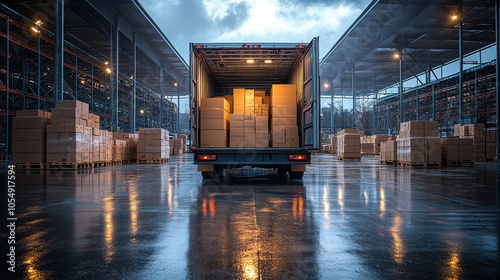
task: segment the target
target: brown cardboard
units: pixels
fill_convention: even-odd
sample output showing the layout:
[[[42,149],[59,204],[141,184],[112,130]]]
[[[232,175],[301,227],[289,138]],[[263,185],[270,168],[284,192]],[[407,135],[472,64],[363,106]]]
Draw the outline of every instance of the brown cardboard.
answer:
[[[285,129],[286,133],[286,136],[289,137],[289,136],[291,137],[298,136],[298,126],[287,126]]]
[[[40,110],[17,110],[16,113],[16,117],[41,117],[50,118],[49,116],[50,112],[48,112]]]
[[[229,112],[224,109],[203,108],[202,108],[200,109],[201,113],[200,118],[203,119],[224,119],[229,120],[230,116]]]
[[[407,122],[406,130],[408,131],[415,130],[425,130],[425,121],[420,121],[420,120],[418,121],[411,121]]]
[[[233,88],[233,105],[244,105],[245,103],[245,89],[243,88]]]
[[[297,106],[295,105],[272,105],[271,108],[271,113],[272,117],[276,117],[283,118],[293,117],[296,118],[297,116]]]
[[[12,142],[26,140],[40,141],[44,141],[46,139],[46,135],[45,134],[46,130],[43,128],[37,128],[33,129],[13,129],[12,132]]]
[[[439,126],[439,122],[437,121],[425,121],[424,124],[424,130],[431,131],[438,131]]]
[[[413,130],[407,130],[406,133],[406,137],[415,138],[422,138],[426,136],[425,131],[426,130],[411,129]]]
[[[230,105],[228,101],[223,97],[215,97],[213,98],[202,98],[201,101],[201,108],[222,109],[227,110],[225,111],[230,112]]]
[[[225,130],[207,130],[203,129],[201,130],[200,141],[200,146],[203,147],[227,147],[227,131]]]
[[[233,136],[231,134],[230,141],[230,147],[244,147],[244,138],[242,135],[241,137]]]
[[[40,117],[14,117],[13,120],[13,124],[12,128],[15,129],[36,129],[45,128],[45,127],[48,123],[48,118]]]
[[[236,121],[243,121],[244,119],[244,114],[230,114],[230,120],[231,122]]]
[[[296,126],[297,124],[297,119],[295,118],[277,118],[273,117],[271,120],[271,127],[282,126]]]
[[[45,153],[46,147],[46,142],[44,141],[13,141],[12,144],[12,152],[15,153]]]
[[[225,130],[229,129],[229,123],[227,120],[221,119],[208,119],[202,118],[201,121],[201,125],[202,129],[221,129]]]
[[[256,130],[255,133],[256,139],[267,139],[269,138],[269,134],[268,130]]]

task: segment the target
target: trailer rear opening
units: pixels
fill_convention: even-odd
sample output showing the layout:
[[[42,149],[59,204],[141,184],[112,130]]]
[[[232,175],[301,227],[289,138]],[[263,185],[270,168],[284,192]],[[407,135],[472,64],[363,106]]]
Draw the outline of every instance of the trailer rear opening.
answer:
[[[191,97],[191,122],[192,126],[191,145],[195,162],[204,179],[226,170],[245,166],[277,169],[280,174],[289,173],[291,178],[301,178],[306,170],[306,165],[311,163],[311,152],[319,151],[319,115],[318,38],[314,38],[309,45],[288,43],[228,44],[223,43],[207,44],[191,44],[191,81],[190,85]]]

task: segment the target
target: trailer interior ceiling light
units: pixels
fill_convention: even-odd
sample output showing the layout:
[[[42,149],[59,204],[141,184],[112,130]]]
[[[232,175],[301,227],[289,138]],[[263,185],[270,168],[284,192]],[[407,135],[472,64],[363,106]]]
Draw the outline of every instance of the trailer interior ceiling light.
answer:
[[[247,59],[246,62],[250,64],[254,63],[256,61],[253,59]]]
[[[267,64],[273,63],[272,62],[272,60],[268,59],[267,58],[264,62]]]
[[[213,161],[217,160],[217,156],[216,155],[208,154],[202,154],[197,156],[198,160],[203,161]]]

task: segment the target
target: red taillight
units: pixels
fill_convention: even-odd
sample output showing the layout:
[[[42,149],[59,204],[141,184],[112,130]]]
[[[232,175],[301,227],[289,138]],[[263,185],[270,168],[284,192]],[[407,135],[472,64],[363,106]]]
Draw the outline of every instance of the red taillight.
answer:
[[[251,48],[250,47],[248,44],[244,44],[243,43],[242,48],[247,49]]]
[[[291,161],[303,161],[307,160],[307,155],[297,154],[292,154],[288,156],[288,159]]]
[[[252,45],[252,49],[260,49],[261,47],[261,45]]]
[[[199,161],[213,161],[217,160],[217,156],[215,155],[198,155],[198,157],[197,157]]]
[[[305,45],[296,45],[296,48],[301,49],[305,49]]]
[[[201,45],[197,45],[196,44],[195,49],[201,49],[204,47]]]

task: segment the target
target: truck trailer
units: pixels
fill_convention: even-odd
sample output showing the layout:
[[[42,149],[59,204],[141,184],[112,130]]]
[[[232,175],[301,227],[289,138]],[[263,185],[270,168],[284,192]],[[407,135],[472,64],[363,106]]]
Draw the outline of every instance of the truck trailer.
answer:
[[[240,168],[245,166],[276,169],[279,175],[289,174],[290,179],[301,179],[306,169],[306,165],[311,163],[311,154],[320,150],[320,106],[318,48],[319,39],[315,37],[309,44],[297,43],[190,43],[190,123],[192,127],[190,146],[196,164],[203,178],[212,178],[223,173],[224,169]],[[255,137],[246,125],[254,118],[265,121],[265,113],[268,118],[268,144],[250,145]],[[281,93],[286,94],[287,101],[294,97],[289,107],[279,106]],[[239,127],[232,126],[240,123],[245,123],[244,135],[237,135]],[[216,114],[225,120],[210,119]],[[266,132],[260,129],[260,136],[265,138]],[[214,127],[212,120],[221,127]],[[279,124],[283,119],[283,127]]]

